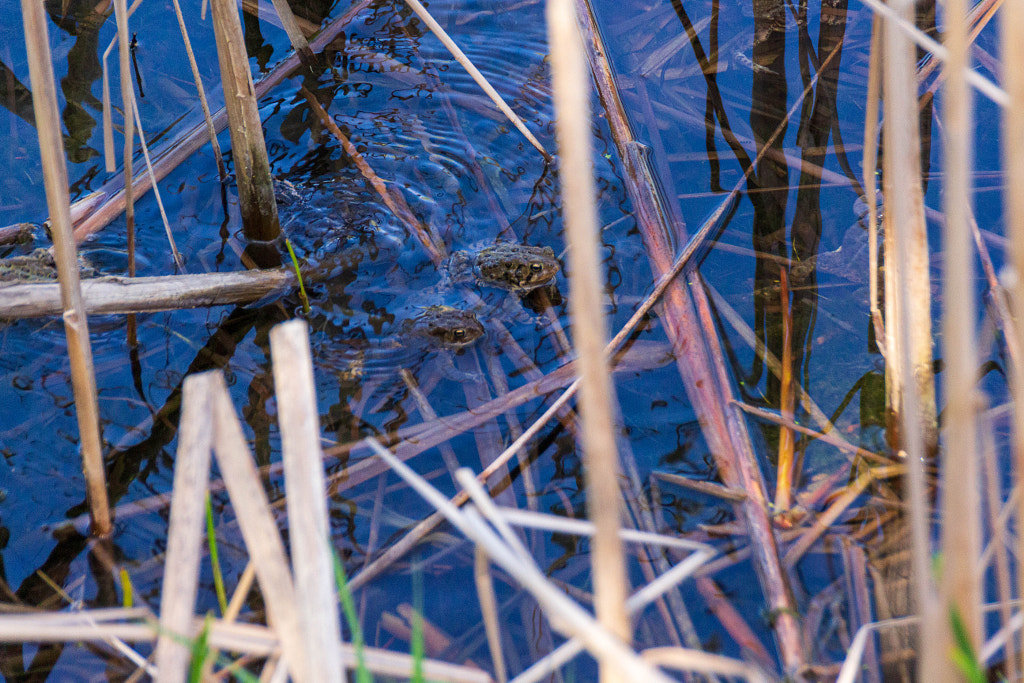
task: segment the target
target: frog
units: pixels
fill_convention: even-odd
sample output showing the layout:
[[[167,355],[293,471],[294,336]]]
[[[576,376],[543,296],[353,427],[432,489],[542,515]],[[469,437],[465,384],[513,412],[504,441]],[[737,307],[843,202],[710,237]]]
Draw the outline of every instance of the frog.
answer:
[[[471,345],[484,334],[484,328],[472,311],[468,311],[445,305],[433,305],[426,308],[420,315],[403,321],[401,337],[412,337],[424,340],[440,348],[459,350]]]
[[[521,296],[553,282],[560,269],[559,263],[552,248],[526,245],[510,242],[499,242],[475,251],[460,251],[453,254],[450,261],[450,271],[456,282],[473,279],[482,284],[502,289]]]
[[[57,281],[58,273],[53,256],[47,248],[39,248],[27,255],[10,257],[5,259],[0,259],[0,283],[29,282],[40,282]],[[85,259],[79,256],[79,268],[82,275],[86,277],[94,275],[95,271]]]
[[[421,363],[429,357],[439,362],[439,370],[444,376],[457,381],[471,381],[479,378],[455,369],[453,355],[467,352],[485,333],[485,329],[474,312],[440,304],[426,307],[422,312],[400,322],[397,333],[388,337],[372,341],[363,338],[350,341],[351,349],[338,349],[335,345],[319,354],[323,363],[332,367],[343,380],[358,381],[368,377],[393,375],[396,369]]]

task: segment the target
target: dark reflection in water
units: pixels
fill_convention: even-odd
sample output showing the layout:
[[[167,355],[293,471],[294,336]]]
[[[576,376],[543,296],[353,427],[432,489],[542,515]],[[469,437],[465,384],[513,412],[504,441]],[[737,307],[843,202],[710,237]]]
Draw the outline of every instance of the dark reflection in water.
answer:
[[[69,160],[74,163],[84,162],[100,154],[89,143],[97,124],[96,118],[88,111],[102,112],[102,102],[92,94],[93,85],[103,76],[100,62],[99,32],[114,10],[109,2],[94,3],[89,0],[68,3],[57,0],[49,0],[45,5],[48,13],[56,26],[75,38],[74,44],[67,54],[67,75],[61,79],[61,86],[66,102],[62,115],[68,136],[65,141],[65,147]]]

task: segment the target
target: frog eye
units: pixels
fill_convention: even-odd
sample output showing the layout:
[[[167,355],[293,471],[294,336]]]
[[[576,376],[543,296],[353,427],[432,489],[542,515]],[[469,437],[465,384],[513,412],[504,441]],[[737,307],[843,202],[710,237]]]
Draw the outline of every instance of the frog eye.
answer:
[[[465,337],[467,333],[465,328],[457,328],[452,331],[453,338],[457,339],[461,339]]]
[[[532,271],[536,273],[541,271],[542,270],[542,266],[543,265],[538,262],[534,262],[530,264],[531,271]]]

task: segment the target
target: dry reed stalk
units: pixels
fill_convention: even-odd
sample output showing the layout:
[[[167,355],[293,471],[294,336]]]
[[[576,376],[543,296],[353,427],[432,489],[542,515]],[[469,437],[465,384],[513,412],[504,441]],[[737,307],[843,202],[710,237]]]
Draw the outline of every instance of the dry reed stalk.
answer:
[[[227,174],[219,142],[217,138],[217,132],[210,111],[209,105],[185,23],[178,0],[172,0],[172,2],[196,88],[203,114],[207,132],[214,154],[220,178],[224,180]],[[153,182],[153,188],[157,184]]]
[[[645,661],[667,668],[673,668],[686,672],[712,672],[720,676],[742,678],[753,683],[768,683],[768,679],[762,671],[747,663],[720,655],[700,651],[688,650],[681,648],[659,647],[646,649],[640,654]]]
[[[508,678],[502,648],[498,605],[486,553],[477,547],[474,553],[474,576],[491,659],[493,664],[497,683],[506,683]]]
[[[131,75],[128,18],[128,10],[126,0],[113,0],[117,26],[117,36],[119,51],[119,77],[122,94],[123,132],[124,139],[122,163],[125,177],[132,177],[134,146],[134,109],[132,105],[134,94],[134,87]],[[128,276],[134,278],[136,269],[135,254],[134,200],[132,188],[128,186],[125,193],[125,212],[128,260]]]
[[[787,270],[784,268],[779,271],[782,333],[782,350],[780,388],[780,411],[784,420],[793,421],[796,404],[796,392],[794,386],[794,372],[799,370],[793,368],[793,355],[792,342],[793,322],[791,312]],[[785,515],[790,509],[792,498],[792,488],[799,475],[797,468],[794,432],[787,426],[781,425],[779,431],[775,502],[776,514]]]
[[[47,613],[35,615],[0,615],[0,642],[14,643],[87,642],[100,642],[114,637],[129,642],[154,642],[157,638],[157,628],[147,610],[121,608],[71,613]],[[228,623],[214,619],[209,630],[209,646],[215,649],[245,653],[258,657],[280,656],[282,647],[278,634],[270,628],[256,624]],[[373,647],[364,647],[363,656],[367,669],[380,676],[409,678],[414,667],[413,656]],[[425,679],[432,681],[458,683],[493,683],[491,677],[483,670],[431,659],[422,659],[422,669]],[[355,650],[350,644],[339,644],[345,666],[355,668],[357,661]],[[203,619],[195,619],[189,630],[198,634],[204,627]],[[107,623],[115,619],[132,620],[127,623]]]
[[[869,71],[867,87],[862,171],[865,191],[865,203],[868,208],[869,298],[869,309],[876,340],[887,340],[882,314],[878,307],[878,223],[876,174],[878,145],[878,113],[881,83],[882,35],[882,21],[876,14],[872,21],[872,33],[869,57]],[[886,351],[886,344],[878,344],[881,350]]]
[[[624,607],[628,591],[624,555],[618,532],[622,519],[618,478],[620,470],[615,431],[614,390],[610,380],[603,349],[607,337],[600,261],[590,135],[589,79],[572,0],[548,0],[546,13],[554,95],[562,200],[570,263],[570,309],[581,380],[580,403],[583,455],[586,468],[588,514],[597,529],[591,555],[596,614],[603,626],[629,644],[632,630]],[[600,658],[602,683],[622,681],[624,672],[614,669],[610,661]]]
[[[32,88],[33,105],[55,252],[73,388],[91,522],[95,533],[102,536],[112,531],[102,452],[98,405],[87,318],[80,285],[76,249],[72,233],[67,174],[52,64],[50,56],[46,14],[41,3],[22,0],[22,12]]]
[[[872,605],[868,583],[869,577],[869,569],[865,550],[850,537],[842,537],[843,558],[846,569],[844,573],[847,578],[847,593],[849,597],[850,611],[853,616],[852,623],[855,632],[863,625],[872,621]],[[879,656],[876,645],[873,641],[866,650],[867,683],[881,683],[881,676]]]
[[[743,491],[729,488],[715,483],[691,479],[683,476],[664,472],[655,471],[651,472],[652,487],[655,479],[675,484],[694,491],[734,503],[743,502],[747,496]]]
[[[786,552],[784,559],[787,566],[793,567],[811,547],[847,509],[852,504],[856,501],[867,487],[875,481],[887,478],[902,476],[906,470],[902,465],[891,465],[865,469],[825,511],[815,517],[814,522]]]
[[[182,270],[184,266],[182,258],[177,248],[157,183],[153,181],[153,190],[155,198],[175,264],[178,269]],[[151,178],[155,178],[153,167],[141,122],[137,101],[132,92],[131,100],[134,116],[139,123],[138,128],[139,138],[147,171]]]
[[[667,290],[664,302],[666,330],[678,351],[677,363],[687,391],[702,421],[703,433],[726,484],[746,490],[751,498],[739,505],[738,515],[746,522],[755,542],[755,564],[771,613],[778,616],[773,622],[786,672],[795,672],[804,664],[796,609],[779,556],[777,543],[769,516],[766,490],[743,418],[729,405],[731,391],[727,371],[710,348],[716,344],[713,321],[699,277],[695,279],[698,284],[690,288],[676,282]],[[663,223],[656,189],[636,181],[643,176],[643,160],[637,156],[627,116],[615,89],[610,67],[603,57],[605,51],[586,0],[577,0],[579,20],[585,32],[585,43],[613,137],[624,164],[627,190],[643,235],[653,270],[660,275],[670,269],[672,248],[666,237],[673,229]]]
[[[210,395],[203,391],[202,381],[192,375],[184,380],[183,403],[174,472],[173,499],[170,514],[167,547],[161,596],[160,632],[155,651],[155,662],[159,671],[156,681],[169,683],[184,680],[192,655],[191,649],[174,636],[192,638],[196,634],[190,630],[194,622],[194,607],[197,593],[205,513],[205,503],[213,441],[213,422],[210,418],[212,405]]]
[[[898,417],[897,441],[905,451],[908,469],[907,485],[912,543],[912,569],[916,609],[923,618],[920,639],[921,680],[940,680],[946,668],[945,626],[948,616],[939,611],[931,578],[928,526],[930,505],[926,493],[923,461],[936,453],[937,433],[932,366],[929,267],[921,181],[914,45],[898,23],[888,19],[884,29],[883,89],[885,150],[884,161],[886,255],[886,333],[895,345],[889,347],[887,367],[899,367],[901,382],[887,387],[891,409]],[[913,1],[898,0],[892,4],[897,17],[904,22],[913,22]]]
[[[507,105],[503,99],[432,16],[418,0],[405,0],[406,3],[439,39],[455,58],[466,70],[477,84],[509,120],[543,156],[547,160],[552,159],[541,144],[533,135],[515,112]]]
[[[980,430],[982,459],[984,472],[984,486],[989,528],[991,532],[991,544],[994,549],[994,559],[999,608],[1002,628],[1008,627],[1012,619],[1013,583],[1007,550],[1007,530],[1005,524],[1000,521],[999,516],[1002,498],[1002,483],[993,440],[993,425],[984,422]],[[1005,648],[1004,659],[1008,681],[1018,680],[1018,651],[1016,637],[1008,641]]]
[[[887,465],[892,464],[893,459],[884,455],[856,446],[839,437],[837,431],[823,432],[808,428],[769,410],[749,405],[741,402],[736,401],[732,404],[742,410],[761,419],[785,426],[792,430],[796,431],[834,446],[840,450],[854,456],[863,458],[877,464]]]
[[[696,586],[708,608],[715,616],[732,638],[739,645],[746,659],[753,658],[764,671],[771,670],[774,666],[772,659],[761,642],[747,623],[744,617],[728,599],[717,583],[707,576],[702,576],[695,579]]]
[[[1004,67],[1003,80],[1009,99],[1009,106],[1003,110],[1002,135],[1003,165],[1006,176],[1003,198],[1004,213],[1010,245],[1009,252],[1014,275],[1010,291],[1011,301],[1016,312],[1013,317],[1017,339],[1024,339],[1024,253],[1024,66],[1024,41],[1020,40],[1024,32],[1024,4],[1014,1],[1005,3],[1000,19],[1001,29],[1001,54]],[[1024,377],[1024,361],[1018,359],[1010,374],[1014,401],[1013,428],[1014,477],[1017,485],[1024,481]],[[1017,499],[1016,523],[1018,529],[1024,529],[1024,495]],[[1024,596],[1024,563],[1017,561],[1017,595]],[[1017,555],[1021,555],[1021,540],[1018,536]],[[1018,659],[1019,670],[1024,664]]]
[[[237,8],[233,0],[213,0],[212,14],[225,101],[232,144],[232,154],[244,234],[252,242],[268,242],[274,240],[281,234],[273,188],[273,184],[256,97]]]
[[[407,369],[403,368],[399,372],[400,377],[416,403],[424,421],[438,421],[438,416],[417,384],[414,375]],[[454,481],[454,475],[460,466],[458,458],[450,444],[446,442],[438,445],[439,450]]]
[[[883,3],[879,0],[862,0],[862,2],[873,10],[876,16],[880,16],[886,20],[886,25],[904,34],[907,39],[931,54],[935,58],[944,62],[949,58],[945,47],[916,27],[913,18],[900,14],[897,6]],[[972,70],[966,70],[964,75],[968,83],[980,93],[1002,108],[1009,106],[1009,98],[1007,92],[996,84],[976,71]],[[915,76],[915,84],[913,92],[917,91]]]
[[[85,279],[81,284],[84,310],[90,314],[134,313],[183,309],[218,305],[250,303],[275,292],[295,286],[294,270],[283,269],[134,278],[107,278]],[[8,319],[32,318],[60,314],[62,309],[60,286],[55,283],[21,283],[0,287],[0,317]]]
[[[514,550],[527,562],[534,562],[528,552],[519,544],[517,535],[509,528],[509,524],[528,529],[539,529],[557,533],[585,536],[593,536],[595,529],[593,524],[582,520],[515,509],[496,507],[482,487],[464,468],[459,474],[459,480],[478,507],[479,511],[499,532],[510,548]],[[665,561],[661,576],[653,578],[625,601],[628,614],[635,614],[653,602],[660,601],[662,595],[673,590],[680,581],[690,576],[716,552],[710,546],[650,532],[621,529],[621,541],[690,553],[685,559],[672,566]],[[583,647],[578,640],[570,640],[534,663],[515,679],[515,683],[535,683],[582,651]],[[593,596],[569,585],[559,584],[569,593],[589,602]],[[664,559],[660,549],[654,556]]]
[[[476,511],[464,512],[453,505],[439,492],[375,440],[370,438],[365,441],[389,467],[446,517],[453,526],[484,549],[495,563],[511,575],[536,599],[559,632],[579,637],[593,656],[601,661],[610,660],[611,665],[628,677],[653,683],[668,683],[669,679],[655,668],[645,663],[615,635],[601,626],[584,610],[554,586],[533,563],[528,554],[524,555],[508,545],[506,536],[500,538]]]
[[[319,655],[308,648],[295,600],[295,591],[279,530],[269,510],[265,491],[262,486],[221,373],[214,371],[194,376],[193,381],[211,396],[215,428],[214,452],[237,517],[246,546],[254,565],[263,597],[267,607],[268,617],[280,639],[284,656],[291,674],[297,680],[311,680],[311,658]]]
[[[290,41],[296,53],[304,64],[310,64],[314,59],[314,54],[310,48],[305,35],[300,28],[290,7],[286,0],[273,0],[273,6]]]
[[[973,287],[974,277],[971,223],[972,190],[971,186],[973,125],[971,93],[964,75],[969,66],[970,45],[967,28],[968,0],[947,0],[945,8],[944,44],[949,52],[943,69],[946,79],[943,107],[945,126],[943,138],[945,179],[943,193],[946,218],[943,234],[944,265],[943,270],[944,309],[942,331],[946,404],[944,422],[945,434],[941,468],[943,493],[941,511],[943,568],[938,597],[945,615],[954,611],[960,616],[966,635],[976,652],[984,636],[980,608],[983,596],[980,570],[975,561],[981,551],[981,509],[976,417],[978,398],[975,389],[978,356],[974,341],[976,316]],[[945,652],[954,641],[947,618],[944,622],[944,641],[935,646]]]
[[[239,5],[244,13],[279,28],[284,30],[284,24],[277,15],[274,5],[266,0],[239,0]],[[293,19],[303,36],[307,37],[315,35],[320,28],[318,24],[293,15]]]
[[[125,176],[122,172],[106,183],[97,191],[78,201],[72,209],[76,224],[75,233],[76,240],[81,242],[89,235],[99,230],[123,211]],[[173,136],[154,154],[157,180],[161,180],[210,139],[205,124],[201,123],[191,127],[181,135]],[[315,52],[321,50],[327,45],[349,24],[354,17],[368,7],[372,0],[358,0],[344,14],[322,31],[310,45]],[[296,54],[286,58],[255,86],[255,96],[260,98],[285,79],[300,63]],[[151,188],[151,179],[145,173],[132,178],[132,184],[139,197]],[[227,111],[222,107],[213,117],[215,130],[222,130],[227,124]]]
[[[294,320],[275,326],[270,332],[271,353],[284,467],[293,576],[295,580],[295,595],[303,637],[311,654],[306,680],[340,683],[344,677],[340,654],[335,644],[341,640],[337,599],[335,595],[333,558],[328,544],[330,538],[320,441],[319,411],[316,397],[307,325],[304,321]]]

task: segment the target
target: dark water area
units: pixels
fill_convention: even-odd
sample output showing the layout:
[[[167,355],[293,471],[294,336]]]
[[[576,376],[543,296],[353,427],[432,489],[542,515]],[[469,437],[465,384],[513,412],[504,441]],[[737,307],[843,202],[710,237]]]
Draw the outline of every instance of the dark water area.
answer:
[[[547,374],[571,359],[560,330],[571,332],[557,172],[501,115],[442,45],[401,2],[379,2],[363,13],[329,46],[317,67],[296,73],[259,102],[273,173],[281,182],[280,220],[300,259],[328,276],[310,285],[312,312],[304,314],[295,291],[255,305],[138,315],[138,347],[127,345],[125,316],[90,318],[111,499],[116,515],[112,557],[130,574],[139,600],[157,609],[168,511],[141,512],[131,505],[171,490],[181,383],[190,372],[221,367],[259,465],[281,460],[267,335],[272,325],[298,316],[309,320],[324,447],[389,433],[425,419],[397,370],[409,368],[437,415],[470,410],[492,396],[527,382],[526,360]],[[867,243],[858,208],[871,11],[832,1],[823,6],[598,0],[595,7],[626,107],[677,223],[691,236],[735,184],[809,84],[811,88],[774,144],[779,153],[759,160],[740,202],[701,264],[741,400],[778,409],[780,385],[730,321],[728,308],[777,356],[782,344],[777,284],[781,267],[820,255],[820,266],[792,288],[797,380],[850,441],[884,452],[883,362],[871,338],[865,265],[851,255]],[[0,333],[0,587],[5,602],[64,607],[36,573],[41,571],[89,608],[120,605],[120,588],[82,535],[84,491],[64,332],[57,318],[4,323]],[[555,146],[543,3],[530,0],[505,5],[434,2],[428,8],[550,152]],[[624,436],[644,482],[656,470],[707,482],[718,479],[657,314],[634,337],[644,364],[615,374]],[[357,594],[368,642],[408,652],[408,645],[380,629],[381,617],[411,599],[413,573],[423,574],[425,618],[456,638],[449,654],[489,665],[472,578],[472,547],[449,534],[432,538]],[[47,4],[73,201],[108,181],[102,159],[100,59],[114,34],[114,18],[76,1]],[[552,248],[563,266],[545,303],[478,283],[453,283],[395,217],[311,108],[302,89],[319,101],[373,169],[441,238],[448,252],[475,254],[498,239]],[[239,271],[241,227],[234,185],[221,186],[209,144],[159,183],[169,221],[189,273]],[[0,223],[43,222],[46,212],[21,22],[9,21],[0,31]],[[172,138],[200,111],[170,3],[143,4],[133,17],[142,124],[150,146]],[[595,162],[610,328],[618,331],[651,287],[651,273],[605,118],[595,116]],[[332,537],[350,575],[432,510],[393,477],[348,487],[341,472],[358,454],[328,461]],[[525,449],[528,473],[514,467],[505,503],[579,518],[584,515],[583,466],[573,433],[554,421]],[[101,649],[2,646],[0,672],[7,680],[123,679],[134,667]],[[488,330],[476,344],[456,353],[409,343],[409,323],[433,305],[468,305]],[[559,640],[513,582],[498,585],[519,672]],[[543,396],[450,442],[458,462],[480,471],[482,455],[496,454],[549,405]],[[659,520],[666,530],[699,533],[700,525],[733,522],[733,507],[722,501],[662,483]],[[590,590],[588,544],[565,537],[529,535],[540,568],[569,585]],[[977,137],[977,214],[984,229],[1001,232],[996,127],[979,125]],[[774,655],[768,614],[751,564],[742,562],[715,577]],[[139,276],[175,272],[152,192],[137,204]],[[271,21],[244,15],[246,45],[256,80],[290,52],[286,37]],[[123,215],[79,248],[102,274],[124,274],[127,262]],[[213,495],[223,569],[230,588],[248,560],[225,494]],[[211,101],[221,101],[211,23],[200,20],[198,6],[186,10],[188,29]],[[832,555],[812,554],[797,566],[797,601],[804,606],[843,575]],[[736,657],[742,650],[708,612],[694,586],[681,586],[704,647]],[[801,441],[805,487],[846,467],[846,458],[823,442]],[[941,209],[941,148],[928,108],[922,118],[928,149],[927,206]],[[455,491],[441,452],[432,448],[410,462],[447,495]],[[778,429],[753,422],[766,479],[772,481]],[[654,609],[637,622],[637,646],[671,645]],[[348,7],[311,2],[295,9],[302,19],[320,26]],[[809,656],[821,663],[841,658],[843,648],[833,631]],[[197,613],[216,608],[211,572],[204,563]],[[2,248],[0,256],[19,255],[47,242],[40,230],[35,244]],[[121,104],[114,49],[110,57],[112,102]],[[1005,395],[1002,374],[985,376],[991,397]],[[978,100],[977,120],[995,119],[994,105]],[[271,500],[283,497],[283,481],[272,478],[266,486]],[[993,30],[985,29],[977,44],[995,53]],[[0,0],[4,16],[20,17],[18,2]],[[582,657],[575,675],[589,679],[592,663]],[[723,552],[744,540],[714,536]],[[644,577],[634,557],[629,572],[636,587]],[[819,80],[809,80],[834,50]]]

